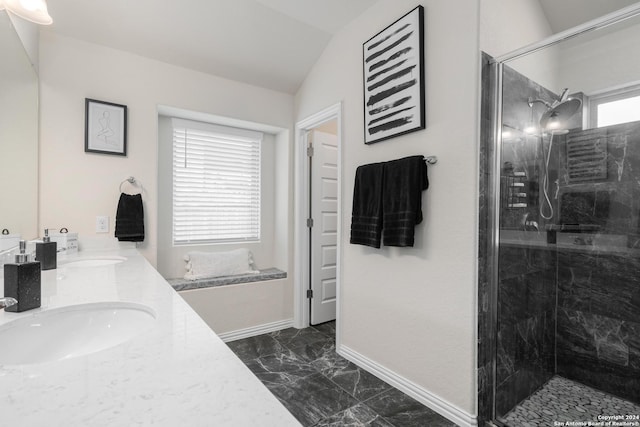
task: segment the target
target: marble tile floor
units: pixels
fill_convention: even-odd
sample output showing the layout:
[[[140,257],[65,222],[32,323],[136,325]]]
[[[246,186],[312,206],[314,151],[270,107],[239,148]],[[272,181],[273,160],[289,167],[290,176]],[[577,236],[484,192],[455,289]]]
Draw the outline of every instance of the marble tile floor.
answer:
[[[303,426],[326,427],[372,426],[377,427],[450,427],[456,425],[398,390],[338,355],[335,350],[335,321],[299,330],[292,328],[227,343],[236,354],[298,420]]]
[[[568,422],[597,423],[599,415],[610,416],[640,416],[640,406],[628,401],[597,390],[583,384],[558,376],[554,376],[540,389],[518,405],[500,420],[510,427],[531,427],[561,425],[569,425]],[[637,417],[631,422],[638,422]]]

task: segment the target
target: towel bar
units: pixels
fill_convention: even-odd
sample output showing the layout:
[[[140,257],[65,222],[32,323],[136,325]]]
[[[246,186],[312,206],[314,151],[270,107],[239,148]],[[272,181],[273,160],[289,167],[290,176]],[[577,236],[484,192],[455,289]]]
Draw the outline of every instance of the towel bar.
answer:
[[[426,163],[431,165],[436,164],[438,160],[436,156],[429,156],[424,158]]]

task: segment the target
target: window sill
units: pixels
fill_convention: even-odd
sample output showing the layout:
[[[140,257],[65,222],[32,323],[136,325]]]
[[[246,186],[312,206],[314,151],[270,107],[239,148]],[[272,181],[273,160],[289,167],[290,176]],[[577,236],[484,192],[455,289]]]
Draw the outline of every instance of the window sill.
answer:
[[[258,274],[247,274],[207,278],[193,280],[189,280],[181,278],[166,280],[176,291],[181,291],[198,289],[248,283],[287,278],[287,273],[276,268],[261,269]]]

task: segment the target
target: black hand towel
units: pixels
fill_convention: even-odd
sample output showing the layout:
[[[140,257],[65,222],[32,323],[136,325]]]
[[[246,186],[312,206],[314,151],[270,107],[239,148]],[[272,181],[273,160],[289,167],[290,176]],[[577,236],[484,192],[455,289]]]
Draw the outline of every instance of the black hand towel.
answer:
[[[352,214],[351,234],[350,243],[357,244],[379,248],[380,246],[382,227],[382,203],[383,163],[377,163],[359,166],[356,171],[353,201]]]
[[[120,197],[117,209],[115,231],[115,236],[120,241],[124,241],[139,242],[144,241],[144,219],[143,206],[141,194],[131,195],[122,193]]]
[[[385,246],[396,246],[405,247],[414,245],[414,227],[422,221],[422,191],[428,189],[427,167],[423,156],[411,156],[402,159],[386,162],[384,166],[383,197],[383,224],[384,236],[383,241]]]

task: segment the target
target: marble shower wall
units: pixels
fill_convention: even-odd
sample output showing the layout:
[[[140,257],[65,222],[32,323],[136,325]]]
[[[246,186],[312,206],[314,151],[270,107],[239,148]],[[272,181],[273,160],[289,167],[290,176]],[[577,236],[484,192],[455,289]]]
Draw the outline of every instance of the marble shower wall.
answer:
[[[640,248],[639,240],[640,212],[640,121],[600,128],[572,131],[558,140],[559,158],[557,166],[560,186],[558,198],[561,202],[558,221],[562,223],[575,223],[596,225],[600,236],[605,235],[614,240],[608,246],[627,246]],[[569,159],[567,145],[570,140],[586,139],[594,142],[597,151],[604,151],[603,176],[572,182],[567,166],[571,162],[575,163],[578,159]]]
[[[559,97],[558,95],[534,82],[508,66],[504,66],[503,79],[503,95],[502,99],[503,109],[502,120],[503,138],[501,158],[503,171],[501,178],[504,185],[510,174],[510,168],[516,173],[524,173],[524,177],[518,180],[524,181],[524,187],[516,191],[527,195],[512,201],[526,204],[526,207],[510,208],[505,197],[509,190],[503,186],[502,194],[500,218],[501,229],[523,229],[525,221],[536,221],[539,229],[543,230],[548,221],[539,214],[540,206],[544,199],[542,192],[545,154],[549,146],[549,139],[547,135],[542,135],[537,128],[532,132],[524,132],[530,126],[539,127],[539,120],[546,108],[541,102],[534,102],[530,108],[528,102],[530,98],[534,100],[540,99],[550,103]],[[549,187],[551,192],[558,174],[557,163],[551,161],[549,167]],[[551,159],[558,159],[560,149],[556,139],[551,146]],[[557,202],[551,197],[554,211],[557,210]]]
[[[555,302],[555,282],[556,262],[554,252],[543,249],[535,249],[523,246],[511,246],[501,245],[499,259],[497,356],[496,391],[496,415],[502,416],[548,381],[554,375],[555,349],[555,321],[556,317]]]
[[[502,416],[553,377],[555,360],[556,284],[556,260],[554,251],[531,247],[523,233],[521,240],[507,245],[501,241],[499,256],[499,269],[497,311],[497,329],[496,416]],[[534,104],[533,110],[528,104],[528,98],[551,100],[558,96],[510,68],[505,66],[503,77],[503,132],[509,134],[508,138],[503,137],[503,172],[502,181],[509,173],[509,169],[523,173],[525,186],[522,191],[528,195],[521,200],[527,207],[509,208],[503,198],[501,205],[501,230],[513,229],[524,231],[525,221],[536,221],[543,231],[545,224],[539,213],[542,160],[543,156],[541,136],[528,134],[522,131],[531,122],[537,122],[542,113],[541,104]],[[555,179],[558,170],[552,167],[550,179]]]
[[[557,370],[558,374],[640,404],[640,248],[638,236],[640,205],[640,122],[586,131],[593,134],[607,150],[607,176],[587,182],[570,184],[566,171],[566,161],[561,161],[560,168],[562,183],[560,194],[579,195],[561,207],[560,217],[598,226],[597,232],[580,234],[576,241],[587,244],[582,247],[558,250],[558,297]]]
[[[596,253],[562,252],[558,254],[558,280],[559,286],[558,303],[557,360],[557,374],[640,404],[640,287],[638,281],[640,277],[640,260],[637,253],[631,256],[596,251]]]
[[[511,247],[501,247],[498,301],[493,301],[490,282],[491,266],[489,194],[490,161],[496,146],[493,133],[494,125],[493,109],[495,82],[490,63],[491,57],[485,54],[482,58],[482,95],[480,156],[478,314],[478,425],[492,418],[493,376],[492,361],[496,353],[496,411],[498,416],[503,415],[547,381],[553,373],[555,314],[555,258],[546,251],[528,248],[527,242]],[[552,99],[554,94],[511,69],[505,66],[504,85],[505,129],[513,130],[513,138],[505,144],[509,153],[503,153],[503,159],[525,172],[532,188],[536,187],[539,173],[538,167],[542,154],[538,137],[526,136],[520,131],[531,118],[531,110],[527,103],[528,97]],[[535,221],[539,194],[532,192],[528,209],[502,210],[501,217],[510,216],[515,227],[527,212]],[[498,323],[492,327],[491,312],[497,311]]]

